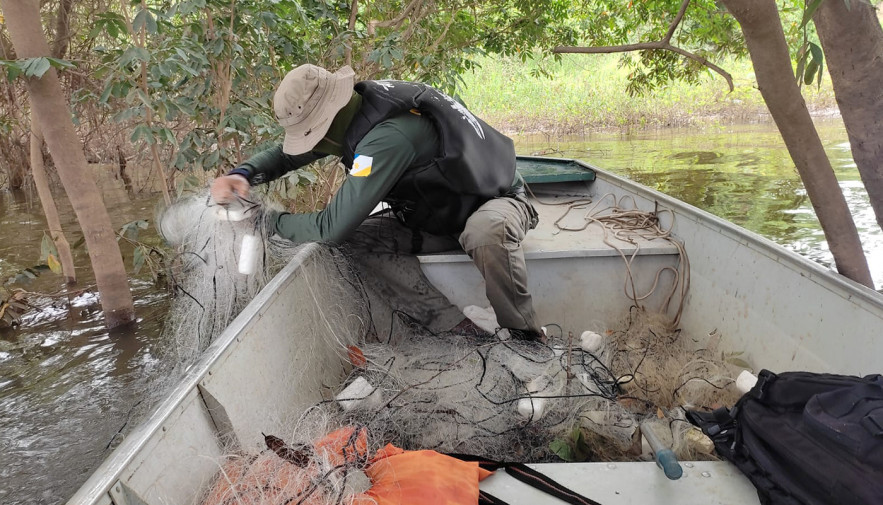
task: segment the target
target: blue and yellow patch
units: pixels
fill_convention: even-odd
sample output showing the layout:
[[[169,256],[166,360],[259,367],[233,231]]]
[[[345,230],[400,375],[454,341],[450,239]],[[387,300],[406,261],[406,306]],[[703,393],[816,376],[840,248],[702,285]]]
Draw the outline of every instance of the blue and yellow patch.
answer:
[[[362,155],[356,155],[351,168],[350,174],[355,177],[367,177],[371,172],[373,161],[373,157]]]

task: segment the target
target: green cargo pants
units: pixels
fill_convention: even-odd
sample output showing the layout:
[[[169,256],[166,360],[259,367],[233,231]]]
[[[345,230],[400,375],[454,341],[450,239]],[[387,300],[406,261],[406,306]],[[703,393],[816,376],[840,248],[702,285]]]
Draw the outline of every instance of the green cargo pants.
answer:
[[[521,243],[528,231],[536,226],[538,219],[536,211],[522,194],[491,199],[473,213],[459,236],[442,236],[423,233],[420,254],[462,250],[470,256],[485,280],[487,296],[501,327],[540,332],[527,286],[527,271]],[[463,313],[432,285],[425,276],[416,257],[412,253],[412,232],[390,214],[369,217],[343,246],[359,270],[369,296],[378,332],[383,339],[392,314],[399,312],[409,316],[433,332],[442,332],[450,329],[464,319]]]

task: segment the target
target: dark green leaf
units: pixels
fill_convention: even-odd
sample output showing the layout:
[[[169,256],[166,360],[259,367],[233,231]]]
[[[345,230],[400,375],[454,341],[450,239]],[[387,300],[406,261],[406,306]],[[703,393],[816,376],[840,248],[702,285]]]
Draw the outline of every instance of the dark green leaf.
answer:
[[[23,61],[22,68],[26,77],[41,78],[51,66],[48,58],[42,57],[30,58]]]
[[[807,25],[812,18],[814,14],[818,8],[824,0],[813,0],[807,4],[804,13],[803,18],[799,26],[801,28]]]
[[[156,34],[158,30],[157,22],[153,14],[148,11],[146,18],[146,28],[148,33],[152,34]]]
[[[798,58],[796,71],[795,76],[799,84],[800,83],[804,74],[806,62],[809,56],[808,45],[804,45],[798,52]]]
[[[216,166],[219,160],[220,156],[220,151],[216,149],[209,154],[206,158],[204,165],[207,168],[212,168]]]
[[[569,462],[574,461],[573,453],[571,448],[567,441],[559,439],[556,439],[551,442],[549,446],[550,450],[560,458],[564,461]]]
[[[99,103],[107,103],[108,100],[113,90],[113,86],[111,85],[106,85],[106,86],[101,95],[99,98]]]
[[[134,18],[132,22],[133,31],[137,32],[146,26],[146,19],[149,15],[148,11],[144,9],[139,9]]]
[[[119,62],[120,67],[127,67],[132,64],[138,62],[147,62],[150,58],[150,54],[146,49],[134,46],[129,46],[120,57]]]
[[[137,274],[139,273],[145,262],[145,255],[144,246],[139,246],[134,249],[133,257],[133,261],[134,273]]]
[[[809,50],[813,60],[817,62],[820,66],[824,59],[824,55],[821,47],[814,43],[810,42],[809,45]]]
[[[143,124],[139,124],[133,131],[130,139],[132,143],[137,143],[139,139],[143,139],[147,144],[151,144],[155,143],[155,139],[153,133],[147,125]]]
[[[816,73],[818,71],[819,67],[818,63],[814,59],[807,64],[804,76],[804,83],[808,85],[812,83]]]
[[[75,64],[67,60],[49,57],[45,59],[47,59],[52,67],[59,69],[74,68],[77,66]]]
[[[6,64],[7,68],[7,80],[12,81],[24,73],[20,65],[15,62],[10,62]]]

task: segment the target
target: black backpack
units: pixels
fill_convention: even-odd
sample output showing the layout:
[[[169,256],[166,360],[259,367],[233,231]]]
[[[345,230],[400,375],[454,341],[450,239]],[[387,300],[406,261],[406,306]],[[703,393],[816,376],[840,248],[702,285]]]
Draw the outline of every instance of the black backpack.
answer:
[[[758,376],[758,383],[729,410],[724,408],[711,412],[688,411],[687,418],[713,440],[717,453],[738,467],[755,484],[762,505],[883,505],[883,375],[860,377],[802,372],[785,372],[778,375],[764,369]]]

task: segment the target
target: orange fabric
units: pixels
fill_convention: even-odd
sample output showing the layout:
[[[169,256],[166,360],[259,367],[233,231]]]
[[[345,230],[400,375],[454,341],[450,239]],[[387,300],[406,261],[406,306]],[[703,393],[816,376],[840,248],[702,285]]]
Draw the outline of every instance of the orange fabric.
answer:
[[[310,475],[316,472],[312,469],[301,469],[280,458],[270,451],[263,453],[255,459],[236,458],[225,464],[210,493],[203,503],[207,505],[223,505],[227,504],[244,505],[262,505],[286,503],[303,491],[310,482]],[[322,503],[314,493],[301,503],[305,505],[318,505]]]
[[[481,469],[476,462],[466,462],[432,451],[404,451],[389,445],[377,453],[384,452],[391,447],[401,452],[396,454],[375,459],[365,472],[372,482],[372,487],[364,494],[368,499],[356,499],[356,504],[374,502],[378,505],[472,505],[478,504],[479,490],[479,481],[489,476],[491,472]]]
[[[474,505],[478,503],[479,488],[477,483],[493,473],[480,468],[477,462],[466,462],[432,451],[405,451],[391,444],[388,444],[373,455],[365,472],[373,486],[365,493],[353,496],[353,505]],[[302,469],[280,458],[270,450],[254,458],[234,458],[227,462],[202,505],[271,505],[300,502],[300,496],[311,484],[312,479],[318,475],[318,470],[314,463]],[[367,459],[367,431],[363,428],[356,432],[355,428],[347,427],[334,431],[315,443],[316,454],[326,457],[334,466]],[[318,491],[310,495],[302,502],[306,505],[318,505],[325,502]]]
[[[346,463],[352,463],[367,457],[367,430],[362,427],[356,435],[354,427],[344,427],[330,433],[315,443],[314,446],[317,454],[325,456],[333,466],[340,465]]]

